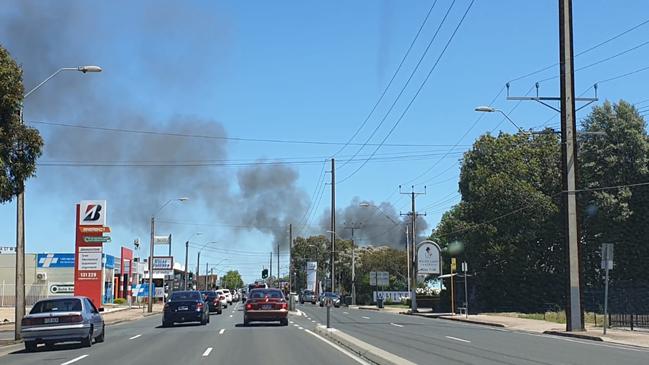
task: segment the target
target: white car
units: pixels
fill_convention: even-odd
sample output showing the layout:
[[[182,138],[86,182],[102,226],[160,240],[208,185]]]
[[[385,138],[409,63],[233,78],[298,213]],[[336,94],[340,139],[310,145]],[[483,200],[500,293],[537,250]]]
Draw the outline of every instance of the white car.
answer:
[[[219,297],[219,299],[221,303],[222,308],[227,308],[228,304],[227,297],[226,293],[222,290],[217,290],[216,292]]]
[[[231,293],[229,289],[222,289],[222,290],[226,297],[227,301],[228,304],[232,304],[233,300],[232,294]]]

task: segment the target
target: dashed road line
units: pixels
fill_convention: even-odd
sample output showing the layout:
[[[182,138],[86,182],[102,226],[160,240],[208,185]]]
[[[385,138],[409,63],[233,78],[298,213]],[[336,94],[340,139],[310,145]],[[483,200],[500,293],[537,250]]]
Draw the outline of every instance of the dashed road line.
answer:
[[[365,319],[369,320],[370,318],[371,317],[362,316],[363,319]]]
[[[234,316],[232,315],[228,316],[231,318]]]
[[[289,321],[290,324],[293,324],[295,322],[293,321]]]
[[[404,327],[404,326],[399,324],[393,323],[389,323],[392,325],[398,327]]]
[[[301,327],[298,327],[299,330],[303,330],[304,328],[300,326]]]
[[[211,347],[209,347],[209,349],[208,347],[202,355],[203,357],[207,357],[211,352],[213,348]]]
[[[446,338],[462,342],[469,343],[472,341],[467,340],[454,337],[450,336],[445,336]]]
[[[65,362],[60,365],[68,365],[80,360],[88,356],[88,354],[85,354],[66,362]]]
[[[314,320],[311,321],[312,323],[316,323],[316,321]]]
[[[222,335],[225,331],[225,329],[221,329],[219,332],[219,335]]]
[[[293,323],[294,327],[299,327],[299,325],[298,324],[294,324]]]
[[[130,340],[136,339],[142,336],[142,334],[138,334],[138,335],[133,336],[128,339]]]
[[[349,312],[343,312],[343,314],[348,315],[349,315]]]

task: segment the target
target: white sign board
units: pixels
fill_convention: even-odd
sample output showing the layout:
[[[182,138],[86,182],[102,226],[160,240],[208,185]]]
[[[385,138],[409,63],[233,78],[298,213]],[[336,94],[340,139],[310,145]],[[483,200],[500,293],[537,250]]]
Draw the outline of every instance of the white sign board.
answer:
[[[167,245],[169,244],[170,236],[154,236],[154,244],[159,245]]]
[[[154,272],[159,272],[163,271],[167,272],[169,271],[173,271],[173,257],[171,256],[161,256],[159,257],[153,257],[152,266]]]
[[[16,253],[16,249],[15,246],[0,246],[0,254],[14,254]]]
[[[164,288],[162,287],[155,287],[154,293],[154,297],[159,298],[163,298],[164,296]]]
[[[313,262],[309,261],[311,262],[307,262],[306,268],[307,274],[307,289],[309,290],[316,291],[317,279],[317,262]]]
[[[440,250],[439,246],[435,243],[427,240],[423,241],[417,245],[417,269],[418,274],[441,274],[441,269]]]
[[[49,295],[56,296],[70,296],[74,295],[74,282],[52,282],[48,284],[48,291]]]
[[[406,291],[373,291],[373,302],[376,302],[377,298],[382,298],[385,302],[385,300],[390,299],[393,303],[397,303],[401,301],[402,298],[410,299],[410,292]]]
[[[107,215],[106,200],[84,200],[79,203],[80,205],[80,226],[86,226],[90,225],[97,226],[106,226],[106,213]]]
[[[78,266],[78,270],[87,271],[102,270],[102,247],[79,247],[79,252],[78,256],[79,260]]]
[[[389,284],[389,272],[370,272],[370,286],[388,286]]]
[[[612,270],[613,268],[613,261],[614,245],[611,243],[603,243],[601,246],[601,269],[605,270],[607,269]]]

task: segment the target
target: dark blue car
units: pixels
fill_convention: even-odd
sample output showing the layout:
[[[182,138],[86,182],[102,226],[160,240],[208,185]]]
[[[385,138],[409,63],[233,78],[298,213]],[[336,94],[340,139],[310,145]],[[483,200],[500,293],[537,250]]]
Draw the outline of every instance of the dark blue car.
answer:
[[[209,324],[209,306],[205,302],[202,294],[198,291],[178,291],[172,293],[168,301],[164,307],[162,325],[164,327],[172,326],[174,323],[199,322],[203,325]]]

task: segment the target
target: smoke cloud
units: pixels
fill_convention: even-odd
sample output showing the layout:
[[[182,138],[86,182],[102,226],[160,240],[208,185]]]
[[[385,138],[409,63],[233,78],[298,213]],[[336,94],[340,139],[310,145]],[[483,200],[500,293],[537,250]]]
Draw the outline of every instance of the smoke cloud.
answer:
[[[398,249],[405,249],[407,240],[406,227],[410,225],[409,216],[402,217],[393,205],[388,202],[376,203],[355,197],[347,207],[336,210],[336,232],[338,236],[347,239],[351,239],[351,230],[345,227],[358,227],[354,231],[354,238],[356,243],[362,246],[387,246]],[[429,226],[422,217],[418,217],[416,223],[418,241]],[[330,230],[330,209],[321,216],[320,223],[323,231]]]
[[[25,101],[25,120],[43,120],[114,128],[220,136],[227,135],[222,123],[210,118],[194,116],[187,104],[195,105],[227,70],[228,24],[211,2],[188,5],[181,3],[161,5],[157,2],[116,5],[114,1],[89,5],[84,1],[48,2],[19,0],[4,2],[0,18],[0,40],[24,69],[24,82],[28,90],[61,67],[95,64],[105,69],[101,74],[62,73]],[[239,170],[207,165],[227,160],[228,145],[222,140],[98,131],[33,124],[44,134],[45,148],[41,163],[90,163],[89,167],[41,166],[38,171],[38,187],[57,194],[58,199],[70,199],[69,204],[86,198],[103,198],[108,200],[111,224],[147,232],[148,218],[168,199],[189,196],[191,207],[202,206],[208,218],[186,209],[187,221],[209,222],[214,221],[250,226],[271,235],[282,251],[288,243],[286,226],[306,209],[308,197],[297,185],[298,171],[283,165],[253,165]],[[167,208],[158,218],[178,216]],[[178,109],[174,114],[158,108]],[[131,79],[142,75],[137,83]],[[150,39],[165,39],[151,43]]]

